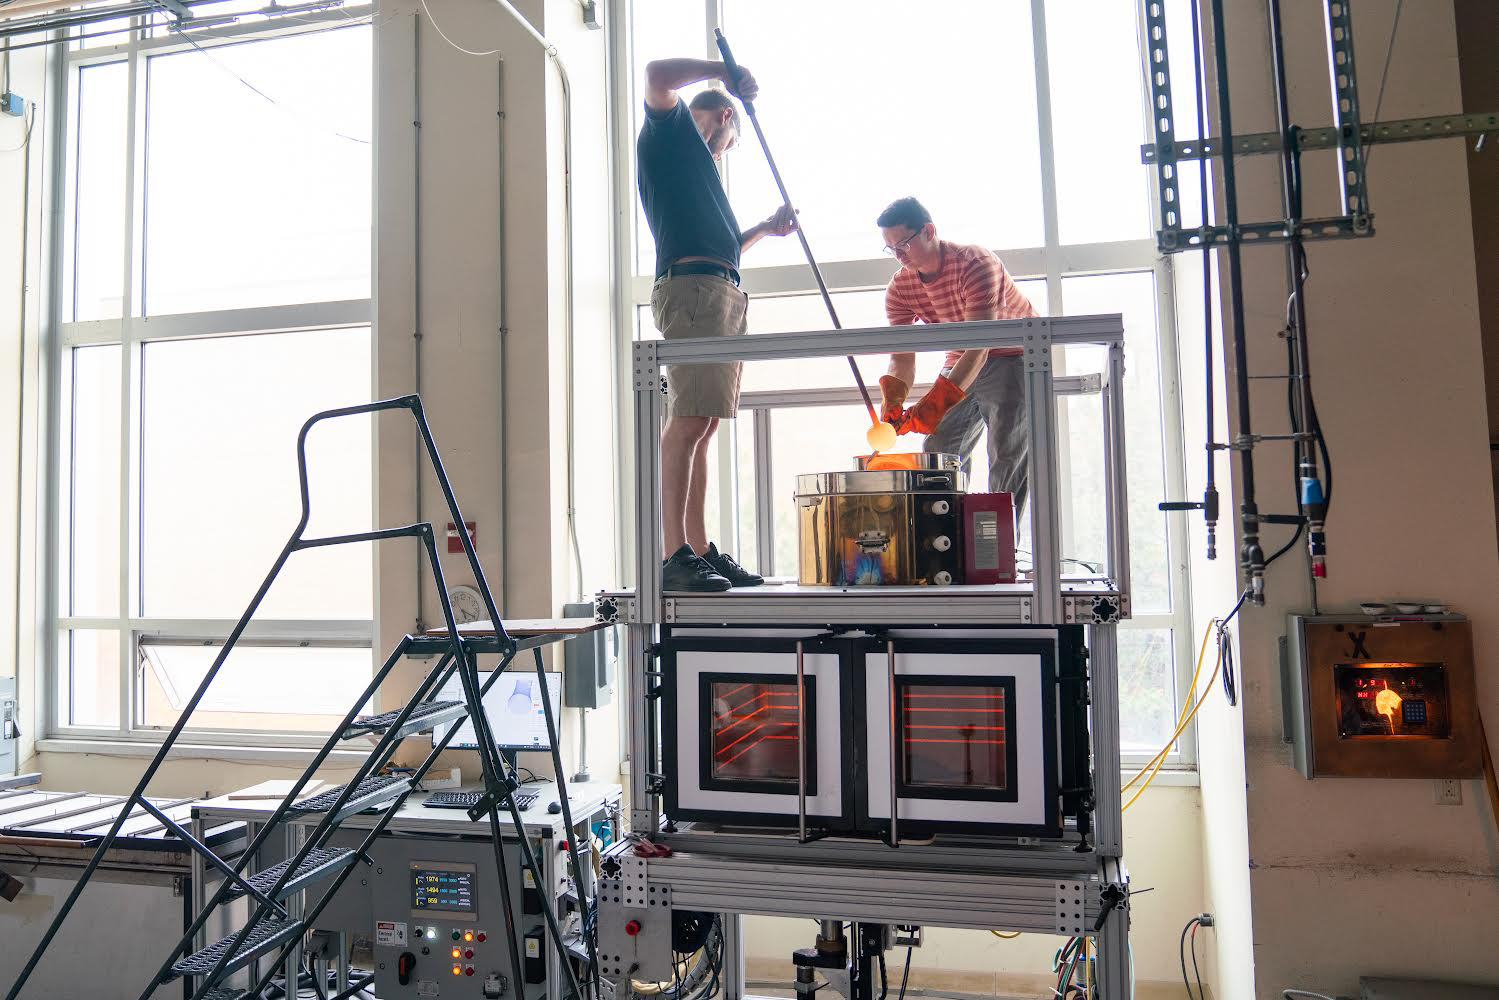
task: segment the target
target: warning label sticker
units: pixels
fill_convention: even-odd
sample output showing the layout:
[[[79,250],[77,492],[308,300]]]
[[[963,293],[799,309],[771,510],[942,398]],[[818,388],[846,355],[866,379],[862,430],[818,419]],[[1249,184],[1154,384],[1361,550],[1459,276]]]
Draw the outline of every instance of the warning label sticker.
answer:
[[[401,947],[407,945],[407,926],[406,922],[378,921],[376,927],[376,942],[377,946]]]

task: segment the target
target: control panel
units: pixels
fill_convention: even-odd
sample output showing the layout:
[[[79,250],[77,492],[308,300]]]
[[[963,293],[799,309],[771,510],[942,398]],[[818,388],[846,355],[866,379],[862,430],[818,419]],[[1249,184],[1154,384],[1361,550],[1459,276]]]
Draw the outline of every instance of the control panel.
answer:
[[[1461,615],[1364,616],[1356,615],[1290,616],[1282,657],[1285,737],[1292,746],[1294,763],[1305,777],[1467,778],[1481,771],[1471,626]]]
[[[505,916],[495,869],[493,845],[486,839],[449,840],[425,838],[379,838],[371,851],[374,864],[369,872],[371,906],[373,911],[376,994],[384,1000],[403,998],[454,998],[458,1000],[543,1000],[548,993],[544,927],[539,899],[526,900],[528,880],[523,879],[520,849],[513,841],[505,840],[503,852],[512,897],[510,905],[517,922],[517,942],[525,959],[526,982],[516,989],[505,934]],[[543,867],[554,867],[543,843],[532,844]]]

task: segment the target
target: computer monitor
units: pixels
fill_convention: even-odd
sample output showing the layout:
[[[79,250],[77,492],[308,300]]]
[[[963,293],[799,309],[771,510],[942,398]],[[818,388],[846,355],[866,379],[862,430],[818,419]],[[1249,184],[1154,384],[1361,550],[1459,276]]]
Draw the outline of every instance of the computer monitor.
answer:
[[[483,697],[488,724],[498,749],[509,751],[549,751],[551,747],[538,677],[535,672],[509,670],[501,675]],[[448,745],[450,749],[479,749],[472,722],[466,719],[458,723],[459,731]],[[455,672],[442,687],[437,700],[463,701],[464,697],[462,682]],[[547,693],[554,712],[561,712],[561,673],[546,673]],[[442,741],[451,723],[434,729],[434,741]],[[481,689],[491,676],[491,672],[480,672],[478,676]]]

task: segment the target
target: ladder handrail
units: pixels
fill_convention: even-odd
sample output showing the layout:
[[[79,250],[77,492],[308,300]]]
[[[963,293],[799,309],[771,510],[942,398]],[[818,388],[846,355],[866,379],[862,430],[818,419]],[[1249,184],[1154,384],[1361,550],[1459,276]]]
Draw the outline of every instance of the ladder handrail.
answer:
[[[19,1000],[20,993],[118,836],[124,823],[169,754],[292,553],[306,548],[415,535],[423,537],[436,567],[436,553],[431,524],[418,524],[396,529],[382,529],[328,538],[303,539],[311,509],[305,441],[312,428],[324,420],[404,408],[411,412],[454,524],[465,523],[437,450],[419,395],[407,395],[321,411],[310,416],[300,428],[296,444],[301,515],[295,529],[161,744],[48,927],[6,995],[6,1000]],[[516,641],[506,632],[469,536],[465,530],[459,533],[472,573],[494,627],[496,640],[513,656]],[[445,590],[439,587],[439,598],[459,661],[469,655],[459,634]],[[282,806],[287,806],[337,742],[343,729],[339,729]],[[481,710],[475,727],[488,733]],[[394,657],[377,677],[381,681],[394,665]],[[368,698],[367,694],[353,709],[355,714]],[[240,937],[247,936],[253,920]],[[352,795],[353,783],[345,790]]]

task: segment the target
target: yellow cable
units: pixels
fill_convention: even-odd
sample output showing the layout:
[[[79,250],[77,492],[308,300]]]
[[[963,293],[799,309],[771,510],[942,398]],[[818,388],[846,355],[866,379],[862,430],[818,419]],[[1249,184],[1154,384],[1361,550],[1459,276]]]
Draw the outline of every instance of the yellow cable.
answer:
[[[1213,684],[1220,672],[1222,663],[1222,651],[1220,646],[1219,655],[1215,663],[1214,669],[1206,684],[1201,698],[1191,705],[1191,709],[1179,723],[1167,745],[1172,745],[1195,716],[1211,694]],[[1151,784],[1163,765],[1165,755],[1164,751],[1152,762],[1154,769],[1145,782],[1121,808],[1121,812],[1127,810]]]
[[[990,933],[999,938],[1010,940],[1021,936],[1021,932],[1002,932],[995,930],[991,930]]]
[[[1215,618],[1209,622],[1201,643],[1195,669],[1180,711],[1178,717],[1179,727],[1197,696],[1197,682],[1200,677],[1208,642],[1217,623]],[[1168,754],[1170,748],[1178,737],[1174,734],[1160,751],[1141,770],[1122,786],[1121,794],[1126,792],[1160,760]],[[1177,734],[1182,730],[1178,727]]]

